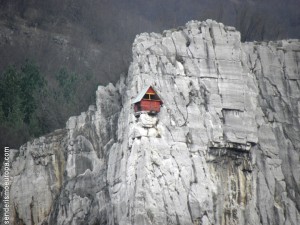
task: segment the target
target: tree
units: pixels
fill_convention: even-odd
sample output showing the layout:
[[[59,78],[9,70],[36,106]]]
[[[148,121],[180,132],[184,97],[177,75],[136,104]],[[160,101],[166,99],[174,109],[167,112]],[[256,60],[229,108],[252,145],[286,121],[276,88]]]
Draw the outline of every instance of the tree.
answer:
[[[43,88],[45,84],[44,78],[41,75],[37,66],[33,63],[27,60],[23,66],[21,68],[21,76],[20,89],[22,96],[22,104],[21,108],[24,115],[24,122],[28,124],[29,124],[33,113],[34,113],[37,108],[37,102],[36,98],[39,93]]]
[[[0,144],[2,148],[4,144],[12,147],[16,147],[30,137],[33,137],[42,133],[42,131],[39,118],[36,117],[36,111],[38,107],[37,101],[39,97],[39,94],[44,87],[45,83],[43,78],[40,73],[38,67],[33,62],[26,60],[19,70],[14,66],[9,66],[4,72],[0,78],[0,127],[2,135],[0,139]]]
[[[6,121],[13,125],[17,122],[22,121],[23,121],[22,114],[19,112],[21,107],[20,108],[21,101],[20,103],[21,89],[21,77],[15,67],[10,66],[4,73],[0,81],[0,91],[1,113]],[[14,115],[14,118],[12,118],[12,115]]]
[[[58,82],[59,88],[59,89],[61,92],[62,96],[65,100],[68,103],[73,100],[74,100],[74,96],[76,87],[78,85],[77,80],[78,82],[78,75],[74,73],[69,72],[66,68],[61,68],[57,74],[56,73],[56,78]]]

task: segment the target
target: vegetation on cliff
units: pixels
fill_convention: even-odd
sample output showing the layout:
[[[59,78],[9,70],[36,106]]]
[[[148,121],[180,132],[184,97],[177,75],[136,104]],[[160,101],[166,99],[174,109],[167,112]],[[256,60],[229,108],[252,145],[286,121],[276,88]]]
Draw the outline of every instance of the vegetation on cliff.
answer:
[[[51,131],[58,128],[67,120],[70,112],[79,113],[81,108],[86,107],[91,104],[94,98],[93,92],[96,90],[96,85],[91,75],[81,76],[62,67],[53,77],[48,78],[43,75],[37,65],[33,61],[26,60],[20,67],[14,66],[9,66],[3,73],[0,78],[0,139],[1,147],[8,146],[15,148],[29,139]],[[81,88],[84,83],[85,89]]]

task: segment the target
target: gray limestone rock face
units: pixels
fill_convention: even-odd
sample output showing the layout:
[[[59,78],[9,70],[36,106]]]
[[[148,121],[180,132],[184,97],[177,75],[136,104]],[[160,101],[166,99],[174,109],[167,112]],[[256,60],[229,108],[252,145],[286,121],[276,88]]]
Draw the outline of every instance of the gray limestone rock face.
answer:
[[[99,87],[96,94],[96,106],[91,106],[87,112],[69,119],[65,128],[23,145],[12,159],[11,186],[11,224],[69,225],[73,224],[146,225],[226,225],[265,225],[269,224],[292,225],[300,224],[300,62],[300,40],[288,40],[264,43],[240,43],[240,33],[233,28],[211,20],[202,22],[192,20],[180,29],[164,31],[163,34],[145,33],[138,35],[133,44],[133,59],[126,78],[122,76],[116,86]],[[132,102],[142,89],[148,85],[152,86],[164,103],[157,115],[142,113],[137,117],[134,112]]]

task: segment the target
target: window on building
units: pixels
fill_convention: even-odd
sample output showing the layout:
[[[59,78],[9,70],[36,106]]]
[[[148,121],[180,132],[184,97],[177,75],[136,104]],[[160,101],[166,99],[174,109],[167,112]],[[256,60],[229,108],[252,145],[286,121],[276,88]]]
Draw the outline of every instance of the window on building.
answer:
[[[148,100],[159,100],[158,96],[156,94],[152,93],[146,93],[143,98],[143,99]]]

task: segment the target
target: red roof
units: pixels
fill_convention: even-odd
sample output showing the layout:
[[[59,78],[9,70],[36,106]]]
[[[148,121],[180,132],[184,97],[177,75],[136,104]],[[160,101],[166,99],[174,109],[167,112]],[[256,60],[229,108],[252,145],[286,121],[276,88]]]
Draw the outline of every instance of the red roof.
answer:
[[[153,86],[148,85],[150,86],[147,86],[144,88],[142,90],[134,100],[133,100],[132,104],[134,104],[141,101],[147,92],[148,93],[152,93],[156,94],[160,101],[161,101],[161,100],[155,91],[152,87]]]

